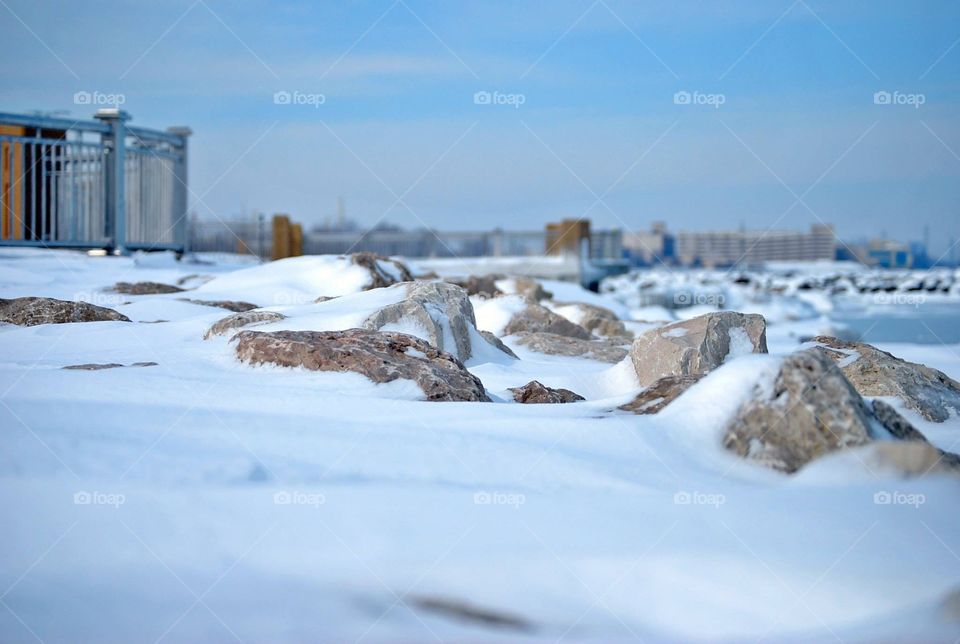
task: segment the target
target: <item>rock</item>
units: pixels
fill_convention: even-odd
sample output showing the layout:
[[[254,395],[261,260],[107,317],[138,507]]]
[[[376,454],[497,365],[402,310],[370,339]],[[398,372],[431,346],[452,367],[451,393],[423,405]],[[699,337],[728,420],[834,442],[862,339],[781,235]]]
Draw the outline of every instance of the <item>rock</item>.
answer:
[[[592,337],[589,331],[546,308],[538,304],[529,303],[523,310],[515,314],[504,328],[503,335],[511,335],[521,333],[546,333],[588,340]]]
[[[119,321],[130,322],[129,318],[112,309],[81,302],[67,301],[43,297],[23,297],[12,299],[0,299],[0,321],[21,326],[32,326],[36,325],[102,321]]]
[[[833,337],[819,336],[812,339],[825,354],[837,361],[844,374],[862,396],[894,396],[900,398],[908,408],[918,412],[924,419],[936,422],[944,422],[953,413],[960,415],[960,384],[940,371],[923,365],[905,361],[868,344],[844,341]]]
[[[471,296],[477,296],[488,299],[504,294],[496,285],[496,281],[504,279],[504,275],[493,274],[489,274],[484,276],[476,276],[472,275],[464,279],[448,279],[447,281],[463,288]]]
[[[340,296],[318,296],[314,301],[314,303],[322,303],[335,299],[336,299]]]
[[[764,318],[760,315],[739,313],[731,311],[718,311],[647,331],[634,341],[630,350],[631,358],[641,385],[647,386],[667,375],[686,375],[706,373],[722,364],[727,357],[748,353],[767,353]]]
[[[265,310],[254,310],[250,311],[236,313],[221,319],[211,326],[204,334],[204,339],[208,339],[214,336],[218,336],[223,335],[232,330],[251,325],[258,324],[264,324],[279,321],[285,319],[284,315],[278,312]]]
[[[471,329],[477,329],[473,308],[465,290],[458,286],[446,282],[436,281],[432,282],[413,282],[408,285],[405,299],[382,308],[372,314],[363,322],[362,327],[369,330],[379,330],[385,326],[412,322],[424,330],[430,343],[438,349],[452,353],[464,362],[472,356]]]
[[[167,294],[172,293],[182,292],[186,290],[177,286],[154,282],[146,281],[133,283],[123,282],[119,282],[114,285],[111,290],[118,293],[132,295]]]
[[[89,371],[110,369],[123,367],[124,365],[117,363],[105,363],[101,364],[93,363],[83,363],[85,364],[69,365],[61,368],[65,370],[84,370]]]
[[[667,376],[656,381],[642,391],[631,401],[619,407],[619,409],[632,412],[639,415],[656,414],[704,377],[704,373],[679,376]]]
[[[182,298],[182,300],[199,305],[215,307],[226,309],[235,312],[244,312],[259,308],[258,305],[243,301],[221,300],[200,300],[196,299]]]
[[[115,363],[84,363],[86,364],[71,365],[62,367],[62,369],[69,370],[84,370],[91,371],[125,367],[123,364]],[[131,367],[142,367],[157,366],[158,363],[154,362],[136,362],[129,365]]]
[[[567,389],[560,388],[556,389],[548,387],[537,381],[533,380],[523,386],[509,389],[513,394],[514,399],[516,402],[528,404],[544,404],[548,403],[553,404],[566,403],[586,400],[583,397]]]
[[[513,278],[515,286],[515,292],[531,302],[538,302],[545,299],[552,299],[553,295],[552,293],[544,289],[542,285],[537,281],[529,277],[523,276]]]
[[[893,471],[905,477],[920,476],[932,473],[960,473],[960,465],[954,455],[942,451],[925,441],[875,441],[856,450],[857,457],[869,471]]]
[[[871,408],[874,417],[884,428],[888,430],[895,439],[911,441],[927,441],[926,437],[892,407],[888,404],[880,400],[873,400],[871,404]]]
[[[468,371],[457,358],[416,337],[402,333],[373,331],[364,329],[351,329],[344,331],[283,331],[271,332],[241,331],[234,336],[237,357],[240,361],[254,365],[267,364],[321,371],[357,372],[377,383],[406,379],[416,382],[429,401],[490,401],[480,380]]]
[[[608,339],[583,339],[543,332],[523,332],[516,334],[516,342],[534,351],[545,354],[587,358],[609,363],[618,363],[628,354],[628,346]]]
[[[947,619],[954,622],[960,623],[960,588],[956,588],[945,595],[940,605],[940,613]]]
[[[723,443],[725,447],[739,455],[780,471],[792,473],[817,457],[836,450],[866,444],[872,440],[870,411],[837,366],[822,353],[803,351],[786,356],[772,384],[759,382],[752,399],[742,404],[726,427]]]
[[[401,282],[414,281],[412,273],[406,265],[399,261],[370,252],[361,252],[350,255],[351,262],[368,270],[370,274],[371,280],[364,290],[386,287]]]
[[[568,308],[576,309],[570,318],[588,331],[600,336],[609,337],[617,337],[633,339],[633,333],[626,329],[624,324],[613,311],[601,306],[579,302],[556,302],[554,310]]]
[[[518,356],[494,334],[491,331],[479,330],[480,335],[496,348],[513,358],[518,359]]]
[[[520,616],[494,609],[480,607],[458,600],[439,597],[413,597],[412,605],[424,611],[477,626],[488,627],[524,632],[532,632],[536,629],[531,622]]]

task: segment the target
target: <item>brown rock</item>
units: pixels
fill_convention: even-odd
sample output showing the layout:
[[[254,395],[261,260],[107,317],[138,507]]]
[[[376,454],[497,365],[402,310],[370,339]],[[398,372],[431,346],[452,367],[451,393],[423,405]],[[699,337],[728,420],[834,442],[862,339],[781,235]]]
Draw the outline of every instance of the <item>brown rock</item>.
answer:
[[[376,383],[390,382],[401,378],[415,381],[430,401],[490,401],[480,380],[470,373],[455,356],[438,350],[427,342],[406,334],[390,332],[380,332],[363,329],[351,329],[344,331],[319,332],[313,331],[284,331],[270,332],[240,331],[233,339],[236,343],[236,355],[239,360],[253,365],[268,364],[290,367],[300,367],[312,370],[360,373]]]
[[[871,441],[871,413],[860,396],[830,359],[819,353],[800,351],[785,358],[771,386],[758,383],[754,398],[742,404],[726,428],[723,444],[726,448],[744,457],[781,471],[791,473],[818,457],[836,450],[865,444]]]
[[[628,354],[628,345],[608,339],[583,339],[549,333],[539,332],[531,333],[523,332],[515,335],[517,343],[539,353],[575,357],[582,357],[609,363],[618,363]]]
[[[642,391],[631,401],[619,407],[619,409],[632,412],[639,415],[656,414],[704,377],[704,373],[680,376],[667,376],[658,380]]]
[[[244,312],[259,308],[258,305],[243,301],[221,300],[205,300],[182,298],[185,301],[199,305],[221,308],[235,312]]]
[[[525,309],[515,314],[504,329],[503,335],[511,335],[521,333],[546,333],[588,340],[592,337],[589,331],[546,308],[538,304],[529,303]]]
[[[757,353],[766,353],[765,320],[759,315],[738,313],[731,311],[722,311],[703,315],[647,331],[634,341],[629,352],[640,383],[646,387],[664,376],[706,373],[720,366],[731,352],[743,351]]]
[[[133,295],[165,294],[183,292],[185,289],[176,286],[155,282],[145,281],[135,283],[119,282],[114,285],[111,290],[118,293]]]
[[[496,281],[504,279],[504,275],[493,274],[489,274],[484,276],[472,276],[462,279],[447,279],[448,282],[455,284],[461,287],[471,296],[475,295],[484,298],[491,298],[504,294],[496,285]]]
[[[499,338],[491,332],[482,330],[478,332],[491,344],[495,347],[513,358],[518,359],[518,356]]]
[[[407,266],[402,262],[370,252],[361,252],[350,255],[351,262],[368,270],[371,279],[365,290],[389,286],[400,282],[413,281],[413,275]],[[390,266],[392,271],[384,266]]]
[[[850,342],[827,336],[818,336],[812,340],[823,353],[839,363],[844,374],[862,396],[894,396],[900,398],[908,408],[916,411],[926,420],[942,422],[948,419],[952,413],[960,414],[960,384],[940,371],[923,365],[905,361],[865,343]]]
[[[250,310],[252,311],[241,312],[233,314],[222,319],[213,324],[204,334],[204,339],[208,339],[214,336],[219,336],[228,333],[229,331],[251,325],[271,323],[285,319],[284,315],[278,312],[263,310]]]
[[[130,322],[129,318],[112,309],[81,302],[66,301],[42,297],[22,297],[13,299],[0,299],[0,321],[21,326],[31,326],[45,324],[54,324],[103,321],[119,321]]]
[[[585,400],[583,397],[567,389],[559,388],[556,389],[548,387],[538,381],[534,380],[523,386],[509,389],[513,394],[514,399],[516,402],[528,404],[554,404],[575,402]]]

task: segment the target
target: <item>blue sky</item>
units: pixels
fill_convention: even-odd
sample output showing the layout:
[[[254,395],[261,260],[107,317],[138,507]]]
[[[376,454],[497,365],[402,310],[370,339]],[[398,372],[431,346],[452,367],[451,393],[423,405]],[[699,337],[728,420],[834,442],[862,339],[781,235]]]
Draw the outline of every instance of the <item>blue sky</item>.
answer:
[[[192,126],[190,180],[194,210],[202,217],[230,217],[243,211],[288,212],[297,220],[316,223],[333,212],[337,195],[344,196],[348,214],[366,224],[380,222],[451,229],[538,228],[550,219],[589,216],[597,226],[638,230],[661,218],[673,229],[804,228],[819,221],[834,223],[843,239],[880,234],[918,240],[927,224],[935,252],[960,235],[960,111],[960,2],[816,2],[811,0],[624,2],[618,0],[531,2],[422,2],[415,0],[328,2],[115,1],[71,3],[36,0],[1,0],[0,41],[4,42],[0,110],[68,110],[73,117],[88,117],[93,109],[72,104],[75,91],[124,94],[124,105],[141,127]],[[475,104],[475,92],[496,92],[504,104]],[[275,104],[279,90],[301,97],[303,104]],[[904,104],[875,104],[877,91],[888,91]],[[676,92],[689,92],[692,104],[676,104]]]

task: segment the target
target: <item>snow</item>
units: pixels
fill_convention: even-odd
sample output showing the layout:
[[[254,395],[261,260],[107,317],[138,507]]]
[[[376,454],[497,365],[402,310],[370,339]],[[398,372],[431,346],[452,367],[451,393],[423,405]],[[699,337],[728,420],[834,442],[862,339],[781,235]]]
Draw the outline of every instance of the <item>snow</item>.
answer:
[[[201,339],[207,327],[230,312],[183,302],[178,297],[248,300],[289,316],[260,330],[344,328],[403,295],[399,287],[360,292],[364,277],[337,257],[315,257],[251,266],[248,258],[204,257],[208,264],[180,264],[166,255],[129,258],[1,249],[0,296],[106,297],[102,290],[118,281],[174,282],[191,274],[215,277],[189,293],[110,299],[135,321],[0,328],[0,511],[4,516],[0,554],[0,641],[212,641],[623,641],[887,639],[955,641],[960,631],[937,607],[960,582],[960,525],[955,518],[960,482],[940,475],[908,480],[829,459],[791,478],[736,458],[721,446],[722,426],[740,403],[774,374],[783,356],[735,356],[656,415],[638,416],[615,410],[640,390],[628,358],[618,365],[518,351],[517,361],[484,344],[468,365],[496,400],[492,403],[427,403],[412,382],[375,385],[360,375],[248,366],[234,360],[228,338]],[[534,629],[523,633],[458,620],[418,607],[422,597],[438,597],[524,618]],[[515,405],[507,389],[533,380],[579,392],[587,401],[563,405]],[[959,347],[901,345],[880,347],[960,377]],[[474,302],[480,329],[496,330],[521,301],[508,297]],[[908,417],[937,444],[948,449],[960,430],[957,418],[938,426]],[[60,369],[72,363],[156,361],[158,366],[86,372]],[[782,319],[781,352],[795,349],[810,320]],[[559,301],[587,301],[579,291],[549,286]],[[873,495],[886,492],[924,503],[876,503]],[[342,295],[314,305],[318,295]]]

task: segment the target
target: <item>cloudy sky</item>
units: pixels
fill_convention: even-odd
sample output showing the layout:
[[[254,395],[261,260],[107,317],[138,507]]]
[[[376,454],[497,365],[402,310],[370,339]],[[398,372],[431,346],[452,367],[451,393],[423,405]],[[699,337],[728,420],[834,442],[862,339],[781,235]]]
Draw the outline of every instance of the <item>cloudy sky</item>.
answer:
[[[638,230],[661,218],[673,229],[804,228],[819,221],[834,223],[841,237],[853,239],[883,233],[902,239],[921,239],[926,224],[935,252],[960,235],[960,3],[953,1],[678,0],[670,3],[604,0],[433,2],[394,0],[299,2],[168,0],[161,2],[0,0],[0,38],[5,53],[0,71],[0,111],[65,110],[74,118],[88,118],[94,108],[73,103],[76,91],[121,95],[137,126],[192,126],[190,181],[193,208],[200,216],[228,218],[245,211],[284,212],[310,224],[331,215],[338,195],[345,199],[348,215],[360,221],[451,229],[540,228],[547,219],[587,216],[598,226]]]

